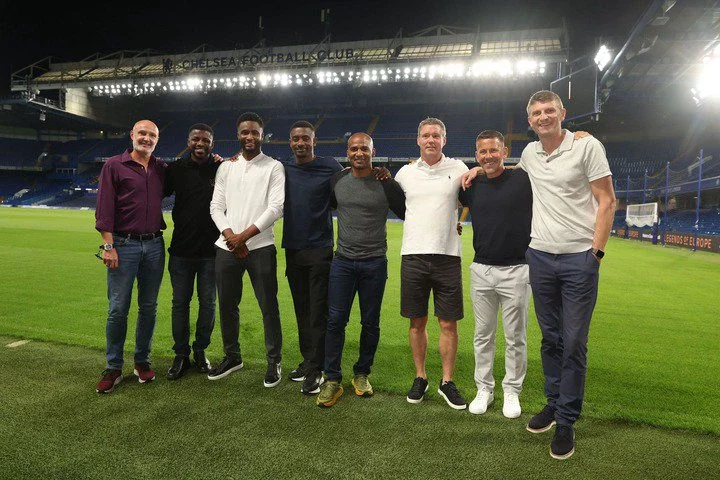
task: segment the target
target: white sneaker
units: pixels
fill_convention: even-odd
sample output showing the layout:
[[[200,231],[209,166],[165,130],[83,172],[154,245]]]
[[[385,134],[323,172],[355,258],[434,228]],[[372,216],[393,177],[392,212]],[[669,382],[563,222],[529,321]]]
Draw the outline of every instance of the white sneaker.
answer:
[[[521,413],[521,406],[520,406],[518,394],[512,392],[504,391],[503,415],[508,418],[518,418]]]
[[[480,414],[484,414],[487,410],[488,406],[492,404],[494,400],[494,396],[492,392],[483,389],[479,389],[474,400],[470,403],[469,408],[470,413],[479,415]]]

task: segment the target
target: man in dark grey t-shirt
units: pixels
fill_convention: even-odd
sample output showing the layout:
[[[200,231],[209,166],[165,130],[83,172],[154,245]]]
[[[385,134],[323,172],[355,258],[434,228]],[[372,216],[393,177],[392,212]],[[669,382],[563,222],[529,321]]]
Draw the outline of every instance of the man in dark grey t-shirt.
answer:
[[[347,155],[352,169],[341,171],[333,177],[330,201],[332,207],[337,209],[338,221],[337,251],[331,265],[328,295],[329,314],[325,342],[325,382],[322,386],[316,402],[319,407],[331,407],[343,393],[341,363],[346,328],[355,294],[358,293],[361,311],[361,333],[359,358],[354,367],[354,377],[352,381],[357,396],[372,396],[373,390],[368,379],[379,339],[380,310],[387,276],[387,257],[386,225],[388,210],[392,209],[398,217],[404,218],[405,200],[402,188],[392,179],[378,181],[373,174],[372,159],[375,154],[372,137],[364,133],[357,133],[349,137]]]

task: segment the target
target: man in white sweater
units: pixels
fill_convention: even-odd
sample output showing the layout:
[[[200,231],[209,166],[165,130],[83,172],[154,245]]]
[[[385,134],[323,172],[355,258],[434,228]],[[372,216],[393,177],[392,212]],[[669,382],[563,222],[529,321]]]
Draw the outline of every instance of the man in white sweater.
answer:
[[[273,227],[275,222],[283,213],[285,177],[283,167],[281,163],[262,153],[261,148],[263,140],[263,121],[257,113],[247,112],[239,117],[237,123],[238,138],[241,148],[237,161],[224,162],[217,171],[213,196],[210,208],[212,218],[221,234],[216,244],[217,250],[215,267],[219,301],[221,329],[225,358],[207,374],[210,380],[220,379],[243,367],[239,341],[239,306],[243,289],[243,275],[247,269],[262,314],[268,366],[264,381],[265,387],[274,387],[280,382],[282,337],[277,296],[278,287],[276,274],[277,266]]]

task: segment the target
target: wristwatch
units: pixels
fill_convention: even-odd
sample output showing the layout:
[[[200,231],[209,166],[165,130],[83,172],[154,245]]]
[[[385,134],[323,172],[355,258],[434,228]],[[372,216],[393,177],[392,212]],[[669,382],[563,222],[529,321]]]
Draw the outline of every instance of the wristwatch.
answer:
[[[110,250],[114,249],[114,244],[110,243],[105,243],[102,245],[100,245],[100,248],[106,251],[110,251]]]
[[[591,251],[596,258],[601,259],[604,257],[605,253],[604,251],[596,248],[592,248]]]

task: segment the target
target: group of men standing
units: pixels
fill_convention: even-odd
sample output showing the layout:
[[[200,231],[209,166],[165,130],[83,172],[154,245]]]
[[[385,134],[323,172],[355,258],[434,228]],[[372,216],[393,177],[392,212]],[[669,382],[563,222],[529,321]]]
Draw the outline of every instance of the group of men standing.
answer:
[[[525,148],[518,170],[503,166],[507,151],[502,133],[482,131],[475,142],[479,167],[470,171],[463,162],[442,154],[447,138],[444,122],[428,117],[418,126],[419,159],[401,168],[393,180],[386,169],[373,169],[374,145],[371,136],[358,132],[348,139],[347,157],[351,168],[344,170],[334,158],[315,156],[316,139],[313,124],[299,120],[290,128],[291,157],[281,163],[262,153],[264,122],[256,113],[245,113],[236,121],[241,153],[225,161],[212,153],[213,130],[201,123],[189,128],[187,156],[168,166],[151,155],[160,135],[157,126],[146,119],[135,124],[131,133],[132,149],[107,161],[100,175],[95,228],[103,235],[102,255],[108,278],[107,367],[96,389],[107,394],[122,380],[123,349],[133,283],[137,278],[139,306],[133,371],[142,384],[155,378],[149,359],[159,289],[164,269],[162,197],[175,193],[169,267],[173,289],[172,318],[175,358],[166,378],[178,380],[192,365],[215,381],[243,367],[239,338],[239,310],[245,270],[248,274],[263,317],[267,367],[263,385],[274,388],[282,379],[282,335],[277,296],[278,290],[274,222],[284,215],[282,244],[286,257],[286,274],[294,304],[302,362],[287,375],[322,407],[331,407],[343,393],[341,363],[346,327],[356,293],[359,297],[361,329],[358,361],[354,364],[352,385],[358,397],[374,394],[369,378],[380,336],[380,313],[387,275],[386,217],[390,209],[404,222],[401,256],[401,315],[410,319],[409,340],[416,374],[406,401],[420,404],[430,386],[426,370],[428,305],[431,292],[440,328],[439,349],[443,369],[437,392],[454,410],[468,407],[453,378],[458,342],[457,321],[463,318],[461,245],[457,222],[458,201],[471,209],[475,255],[470,280],[475,324],[475,380],[478,391],[468,410],[482,415],[494,401],[493,361],[497,315],[501,308],[506,341],[503,415],[516,419],[521,413],[519,399],[527,365],[526,329],[531,286],[543,338],[541,350],[547,406],[527,423],[529,432],[543,432],[557,424],[550,455],[565,459],[574,453],[574,423],[580,413],[584,389],[589,324],[597,293],[598,270],[614,214],[614,195],[603,147],[595,138],[579,136],[560,128],[565,112],[558,96],[545,90],[534,94],[527,105],[529,123],[540,139]],[[217,290],[224,358],[213,368],[205,355],[213,328]],[[190,345],[189,305],[196,280],[199,304],[195,341]],[[337,250],[333,252],[332,209],[338,212]]]

